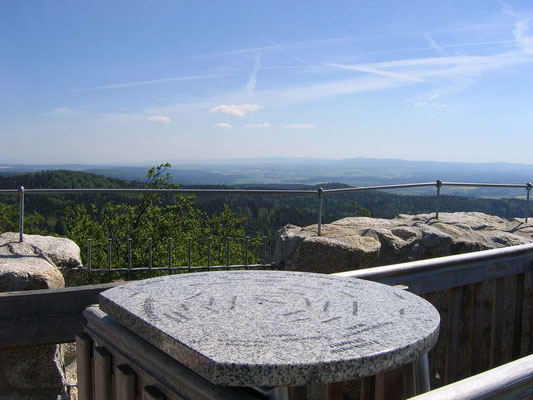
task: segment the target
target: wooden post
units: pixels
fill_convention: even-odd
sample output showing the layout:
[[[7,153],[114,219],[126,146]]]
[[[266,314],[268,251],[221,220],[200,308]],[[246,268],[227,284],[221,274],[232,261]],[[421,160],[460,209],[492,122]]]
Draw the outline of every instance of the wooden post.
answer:
[[[513,311],[512,315],[513,327],[513,335],[512,358],[514,360],[518,359],[521,355],[522,333],[523,311],[524,280],[525,277],[524,274],[515,275],[513,291]]]
[[[136,383],[136,377],[134,371],[128,366],[124,364],[118,365],[115,369],[115,400],[130,400],[135,399]]]
[[[96,347],[94,351],[94,394],[96,400],[112,400],[112,373],[111,354],[104,347]]]
[[[483,315],[483,282],[472,284],[471,287],[470,322],[469,359],[469,375],[473,375],[479,373],[481,370],[481,339]]]
[[[78,384],[77,382],[78,396],[78,400],[92,400],[92,339],[84,332],[76,334],[76,352],[77,374]]]
[[[457,378],[457,362],[459,342],[460,326],[460,313],[461,307],[462,287],[456,287],[449,289],[448,300],[448,327],[446,341],[446,359],[445,382],[447,384],[454,382]]]
[[[145,386],[143,390],[143,395],[142,399],[145,400],[165,400],[166,396],[154,386]]]
[[[492,317],[491,339],[490,352],[490,368],[498,367],[501,363],[501,349],[502,341],[503,319],[504,283],[504,278],[499,278],[494,281],[493,294]]]

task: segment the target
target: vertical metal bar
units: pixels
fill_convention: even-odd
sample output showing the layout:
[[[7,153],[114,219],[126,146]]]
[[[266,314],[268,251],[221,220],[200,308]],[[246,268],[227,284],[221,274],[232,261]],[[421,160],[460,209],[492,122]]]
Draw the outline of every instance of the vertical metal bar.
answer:
[[[245,266],[248,266],[248,250],[249,238],[247,235],[245,238]]]
[[[267,237],[265,236],[263,236],[263,265],[266,265],[267,261]]]
[[[169,272],[172,268],[172,239],[170,236],[168,239],[168,266]]]
[[[152,270],[151,272],[152,264],[152,238],[148,238],[148,260],[149,276],[152,277]]]
[[[188,240],[188,268],[190,269],[192,265],[192,238],[189,237]]]
[[[19,190],[19,241],[23,243],[24,237],[24,187],[20,185]]]
[[[430,376],[429,369],[428,354],[426,353],[420,357],[413,362],[414,371],[415,389],[415,393],[416,395],[430,391]]]
[[[317,191],[319,199],[318,216],[317,235],[320,236],[321,236],[322,215],[323,201],[323,195],[324,191],[323,188],[319,187]]]
[[[92,250],[92,239],[89,238],[88,241],[88,260],[88,269],[91,270],[92,268],[91,260]]]
[[[525,220],[526,224],[528,222],[528,218],[530,203],[530,192],[533,186],[531,183],[528,183],[526,187],[527,188],[527,192],[525,210]]]
[[[230,264],[230,257],[231,241],[231,237],[227,237],[227,241],[226,258],[226,265],[229,266]]]
[[[111,270],[112,266],[111,258],[112,244],[112,238],[108,238],[108,278],[111,283],[112,279],[112,274]]]
[[[436,183],[437,192],[436,196],[435,213],[435,218],[438,219],[439,219],[440,204],[440,193],[442,185],[442,182],[439,180],[437,180]]]
[[[132,239],[128,237],[127,242],[128,262],[128,269],[131,269],[132,267]]]
[[[211,265],[211,242],[212,238],[210,237],[208,237],[207,240],[208,240],[207,245],[207,267],[209,268]]]

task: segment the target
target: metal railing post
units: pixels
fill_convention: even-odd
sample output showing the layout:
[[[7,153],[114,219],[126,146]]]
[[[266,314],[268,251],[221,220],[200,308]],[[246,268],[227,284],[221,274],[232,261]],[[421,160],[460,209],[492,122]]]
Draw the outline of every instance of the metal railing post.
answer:
[[[24,187],[20,185],[19,190],[19,241],[23,243],[24,235]]]
[[[528,220],[529,209],[530,199],[530,192],[533,186],[532,183],[527,183],[526,187],[527,191],[526,201],[525,210],[525,221],[527,224]]]
[[[319,199],[318,215],[318,219],[317,236],[321,236],[322,215],[323,199],[323,197],[324,191],[322,187],[319,187],[317,191],[317,192]]]
[[[439,180],[437,180],[436,183],[437,192],[436,196],[435,213],[435,218],[438,219],[439,219],[440,201],[440,191],[442,186],[442,182]]]

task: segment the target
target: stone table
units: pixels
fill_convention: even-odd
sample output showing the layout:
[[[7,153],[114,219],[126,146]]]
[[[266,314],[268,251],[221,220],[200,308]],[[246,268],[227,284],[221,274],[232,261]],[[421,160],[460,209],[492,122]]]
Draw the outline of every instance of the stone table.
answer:
[[[404,365],[423,356],[437,342],[440,318],[436,309],[422,298],[400,289],[368,281],[318,274],[281,271],[225,271],[174,275],[133,282],[102,292],[100,299],[100,309],[121,325],[214,384],[228,386],[276,387],[341,381],[373,375]]]

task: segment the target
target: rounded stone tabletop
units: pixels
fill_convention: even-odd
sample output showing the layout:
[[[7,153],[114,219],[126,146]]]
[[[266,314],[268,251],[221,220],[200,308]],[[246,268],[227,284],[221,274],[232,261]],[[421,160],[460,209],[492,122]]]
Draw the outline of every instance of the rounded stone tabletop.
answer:
[[[282,386],[341,381],[376,374],[408,363],[431,349],[437,340],[440,318],[436,309],[424,299],[400,289],[368,281],[320,274],[279,271],[225,271],[174,275],[132,282],[103,292],[100,296],[100,308],[119,323],[186,366],[215,384],[234,386]]]

